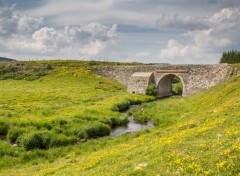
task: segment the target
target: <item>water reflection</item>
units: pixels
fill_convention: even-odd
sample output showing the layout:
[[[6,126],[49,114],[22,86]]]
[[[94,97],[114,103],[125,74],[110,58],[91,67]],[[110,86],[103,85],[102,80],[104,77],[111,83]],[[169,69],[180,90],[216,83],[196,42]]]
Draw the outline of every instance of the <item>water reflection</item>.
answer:
[[[135,121],[132,116],[130,117],[129,118],[129,123],[127,125],[121,126],[116,127],[111,131],[110,136],[118,136],[122,134],[129,133],[131,133],[147,129],[153,128],[154,126],[149,120],[149,122],[145,124],[141,124]]]

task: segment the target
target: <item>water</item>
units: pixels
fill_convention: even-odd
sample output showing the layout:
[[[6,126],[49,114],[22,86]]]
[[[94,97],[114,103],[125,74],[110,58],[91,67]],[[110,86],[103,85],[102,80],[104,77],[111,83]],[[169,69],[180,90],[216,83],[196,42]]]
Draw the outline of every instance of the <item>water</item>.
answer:
[[[110,136],[118,136],[122,134],[128,133],[132,133],[143,130],[153,128],[154,126],[149,120],[149,122],[145,124],[141,124],[135,121],[132,116],[130,117],[129,118],[129,123],[126,125],[116,127],[111,131]]]

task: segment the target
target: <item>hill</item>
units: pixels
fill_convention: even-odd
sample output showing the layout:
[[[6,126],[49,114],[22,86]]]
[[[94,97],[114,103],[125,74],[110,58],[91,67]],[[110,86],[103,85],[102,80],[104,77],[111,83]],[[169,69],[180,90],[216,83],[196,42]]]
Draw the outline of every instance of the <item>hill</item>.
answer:
[[[140,108],[133,109],[129,112],[139,121],[149,118],[157,125],[154,129],[141,131],[134,134],[127,134],[117,137],[106,137],[98,139],[89,139],[85,142],[80,141],[63,146],[54,146],[47,149],[36,149],[27,151],[24,145],[19,147],[10,145],[6,138],[0,142],[0,174],[5,175],[238,175],[240,171],[240,131],[239,127],[240,123],[240,74],[209,89],[190,97],[170,98],[142,104]],[[46,130],[55,136],[54,140],[65,142],[66,137],[75,138],[74,131],[78,129],[96,129],[91,127],[104,123],[105,125],[124,119],[120,112],[113,111],[117,106],[119,110],[127,104],[148,101],[150,97],[126,94],[126,89],[116,82],[92,73],[82,68],[80,63],[73,67],[62,64],[53,64],[53,69],[48,71],[46,75],[34,81],[6,79],[2,81],[0,105],[1,123],[6,122],[11,124],[9,131],[15,128],[26,128],[28,133],[33,133],[41,131],[46,135]],[[47,141],[48,137],[42,140]]]
[[[0,62],[3,61],[16,61],[16,60],[8,58],[2,57],[0,57]]]

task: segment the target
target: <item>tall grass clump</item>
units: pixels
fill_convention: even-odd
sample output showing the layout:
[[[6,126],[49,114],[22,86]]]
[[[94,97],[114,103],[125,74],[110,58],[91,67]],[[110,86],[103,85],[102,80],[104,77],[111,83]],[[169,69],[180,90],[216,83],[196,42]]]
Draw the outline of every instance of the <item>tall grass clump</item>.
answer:
[[[14,143],[17,141],[18,137],[22,135],[25,131],[24,129],[17,127],[12,127],[14,128],[10,128],[9,132],[8,130],[7,138],[9,142]]]
[[[88,127],[87,126],[86,132],[88,135],[88,137],[92,138],[105,136],[110,134],[111,130],[111,129],[108,125],[101,123],[98,122],[98,123],[95,122],[94,124]]]
[[[66,136],[63,134],[55,134],[48,131],[43,131],[39,132],[34,132],[26,134],[23,135],[18,138],[16,142],[17,142],[18,145],[25,148],[25,150],[42,149],[47,149],[51,147],[67,146],[65,145],[67,145],[76,143],[77,141],[75,137],[70,137]]]
[[[10,127],[10,124],[2,119],[0,119],[0,135],[7,135],[8,131]]]

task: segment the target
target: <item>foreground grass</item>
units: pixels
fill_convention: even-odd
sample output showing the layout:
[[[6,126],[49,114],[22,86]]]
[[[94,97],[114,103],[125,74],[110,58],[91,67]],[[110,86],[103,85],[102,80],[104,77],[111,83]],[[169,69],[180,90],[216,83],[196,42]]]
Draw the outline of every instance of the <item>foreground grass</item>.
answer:
[[[22,159],[28,161],[26,164],[20,163],[13,166],[6,167],[0,171],[1,175],[107,175],[208,175],[239,175],[240,171],[240,128],[240,75],[238,75],[228,81],[221,83],[216,86],[191,97],[177,98],[171,98],[142,105],[141,109],[132,111],[134,118],[144,122],[150,118],[154,123],[158,125],[155,129],[147,130],[130,135],[123,135],[117,138],[107,137],[95,140],[89,140],[84,143],[76,145],[56,148],[51,148],[47,151],[43,150],[37,150],[26,152]],[[19,156],[14,158],[14,153],[18,150],[10,146],[6,146],[6,150],[11,149],[6,157],[9,159],[0,161],[8,162],[18,160]],[[96,106],[102,108],[111,106],[110,98],[100,103],[106,102],[105,106]],[[124,95],[123,90],[120,96],[115,92],[114,96],[119,97]],[[59,158],[53,158],[56,154]],[[12,158],[8,157],[12,155]]]
[[[65,149],[63,146],[73,145],[81,143],[89,139],[109,135],[111,128],[117,125],[125,124],[128,120],[127,116],[122,115],[119,111],[125,109],[131,104],[135,104],[155,99],[153,97],[145,96],[131,95],[126,93],[126,88],[115,81],[93,74],[89,69],[94,66],[99,65],[109,65],[117,63],[76,62],[78,61],[51,61],[47,62],[31,62],[9,63],[1,63],[2,77],[0,91],[0,135],[2,140],[0,140],[0,167],[4,168],[27,162],[34,163],[36,159],[40,158],[51,162],[63,155],[69,152],[71,147]],[[29,77],[35,74],[35,70],[49,68],[44,70],[45,75],[38,77],[33,77],[37,79],[29,79]],[[32,150],[34,149],[45,149],[43,150]]]

